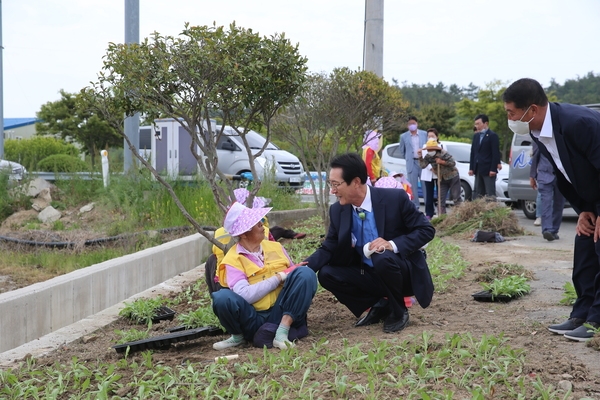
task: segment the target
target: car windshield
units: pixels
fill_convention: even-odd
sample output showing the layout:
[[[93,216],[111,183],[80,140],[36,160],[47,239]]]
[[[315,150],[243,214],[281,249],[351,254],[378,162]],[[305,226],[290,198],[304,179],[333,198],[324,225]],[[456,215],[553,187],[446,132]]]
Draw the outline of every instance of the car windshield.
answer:
[[[265,143],[266,139],[258,133],[254,131],[250,130],[245,136],[249,146],[252,149],[260,150]],[[240,137],[232,128],[228,127],[223,131],[227,136]],[[279,150],[279,148],[272,143],[270,141],[266,148],[266,149],[271,150]]]

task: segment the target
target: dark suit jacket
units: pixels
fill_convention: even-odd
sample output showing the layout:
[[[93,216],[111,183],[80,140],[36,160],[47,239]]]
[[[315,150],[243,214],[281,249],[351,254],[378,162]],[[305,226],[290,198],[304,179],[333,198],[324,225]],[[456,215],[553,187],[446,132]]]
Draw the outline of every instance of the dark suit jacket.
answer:
[[[552,127],[561,162],[570,180],[570,183],[557,168],[555,163],[544,144],[532,135],[533,140],[537,143],[541,151],[552,164],[555,170],[559,190],[577,212],[588,211],[600,216],[600,113],[585,107],[571,104],[549,103],[552,122]]]
[[[489,172],[497,172],[497,166],[500,162],[499,139],[497,134],[490,129],[488,129],[480,143],[480,133],[476,133],[473,138],[470,157],[470,169],[476,174],[481,174],[485,176],[489,176]]]
[[[419,249],[434,238],[435,230],[423,214],[416,209],[404,190],[378,188],[370,187],[373,211],[379,236],[386,240],[391,240],[396,244],[398,251],[397,255],[402,258],[408,260],[411,267],[411,282],[414,294],[420,305],[424,308],[430,304],[433,293],[433,285],[430,273],[425,258]],[[325,265],[344,266],[359,265],[361,258],[356,250],[351,246],[351,236],[353,220],[353,208],[350,204],[342,206],[338,201],[330,207],[330,224],[328,233],[320,248],[307,259],[309,267],[316,271]]]

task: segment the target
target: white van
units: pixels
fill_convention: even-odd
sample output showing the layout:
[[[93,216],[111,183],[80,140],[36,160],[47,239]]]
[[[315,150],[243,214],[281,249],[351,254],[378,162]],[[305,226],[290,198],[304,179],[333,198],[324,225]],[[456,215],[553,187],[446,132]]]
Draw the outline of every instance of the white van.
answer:
[[[198,165],[190,150],[191,138],[187,131],[175,119],[160,119],[155,121],[156,128],[151,136],[152,164],[155,169],[170,176],[192,175],[199,172]],[[255,161],[255,169],[260,178],[271,174],[280,185],[287,185],[295,187],[303,187],[304,179],[304,168],[297,157],[269,142],[264,152]],[[224,174],[236,176],[251,172],[249,157],[240,137],[233,128],[226,126],[217,144],[218,167]],[[246,139],[253,153],[258,152],[266,142],[265,138],[257,132],[250,130],[246,135]],[[211,121],[214,130],[219,132],[222,127]],[[150,127],[140,127],[140,143],[142,139],[142,128],[145,132]]]

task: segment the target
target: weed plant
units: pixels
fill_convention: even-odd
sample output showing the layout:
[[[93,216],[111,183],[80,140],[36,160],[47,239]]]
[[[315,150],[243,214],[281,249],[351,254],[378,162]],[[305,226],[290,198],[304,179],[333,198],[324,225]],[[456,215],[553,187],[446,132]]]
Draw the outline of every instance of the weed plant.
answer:
[[[563,287],[564,291],[563,296],[559,302],[561,305],[565,305],[570,306],[574,304],[577,299],[577,294],[573,285],[571,282],[565,282],[564,286]]]
[[[485,290],[487,290],[492,294],[492,299],[496,296],[519,297],[529,293],[531,289],[530,285],[527,282],[527,278],[522,275],[519,276],[513,275],[502,279],[494,279],[491,283],[483,282],[481,284]]]
[[[131,303],[124,302],[125,306],[119,313],[120,316],[130,319],[136,323],[149,325],[152,323],[152,319],[157,316],[157,309],[164,305],[165,305],[165,300],[160,294],[157,298],[148,298],[138,299]]]
[[[130,329],[125,331],[123,330],[116,330],[114,331],[117,336],[116,344],[123,344],[128,342],[132,342],[145,339],[149,337],[149,333],[152,327],[152,323],[151,322],[146,330]]]

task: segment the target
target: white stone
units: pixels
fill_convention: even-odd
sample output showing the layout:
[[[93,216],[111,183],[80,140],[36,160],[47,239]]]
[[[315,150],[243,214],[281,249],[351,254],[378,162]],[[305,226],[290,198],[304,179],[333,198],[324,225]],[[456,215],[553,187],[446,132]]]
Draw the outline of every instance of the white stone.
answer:
[[[95,203],[90,203],[84,206],[79,209],[79,213],[81,214],[87,212],[91,212],[89,211],[93,210],[94,206]]]
[[[26,194],[31,197],[35,197],[44,189],[49,189],[53,187],[54,187],[54,185],[43,179],[38,177],[29,183]]]
[[[62,215],[61,215],[60,211],[57,210],[51,206],[49,206],[45,208],[39,213],[38,218],[42,223],[51,223],[56,221],[60,219]]]
[[[558,387],[564,391],[565,392],[573,391],[572,390],[573,386],[571,382],[567,380],[562,380],[558,382]]]

